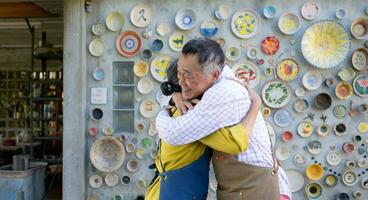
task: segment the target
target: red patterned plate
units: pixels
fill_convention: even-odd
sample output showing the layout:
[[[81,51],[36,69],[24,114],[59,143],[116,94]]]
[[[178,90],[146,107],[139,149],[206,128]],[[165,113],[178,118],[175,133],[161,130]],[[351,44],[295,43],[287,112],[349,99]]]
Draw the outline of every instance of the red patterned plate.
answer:
[[[116,41],[116,47],[118,52],[123,56],[128,57],[132,57],[136,55],[137,55],[141,48],[142,44],[141,39],[137,33],[132,31],[126,31],[121,33],[120,34]]]
[[[269,55],[273,55],[277,52],[279,48],[279,44],[280,44],[278,39],[274,36],[269,36],[271,37],[266,37],[262,42],[262,49],[265,54]]]

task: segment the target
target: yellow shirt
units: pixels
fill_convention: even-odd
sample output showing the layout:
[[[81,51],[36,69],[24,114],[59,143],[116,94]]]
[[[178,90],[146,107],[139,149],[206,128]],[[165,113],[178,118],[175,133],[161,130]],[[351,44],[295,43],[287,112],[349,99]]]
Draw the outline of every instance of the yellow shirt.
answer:
[[[178,169],[183,167],[197,160],[204,152],[207,146],[213,149],[224,152],[230,154],[238,154],[242,152],[248,148],[248,133],[244,126],[240,122],[238,125],[222,128],[212,133],[208,136],[197,141],[189,144],[176,146],[171,145],[161,139],[160,148],[161,148],[160,153],[155,160],[156,167],[161,174],[163,170],[161,167],[160,160],[160,156],[163,165],[166,171]],[[159,200],[160,186],[160,175],[155,180],[153,184],[147,189],[145,200]],[[176,117],[180,115],[179,111],[175,109],[173,112],[173,117]]]

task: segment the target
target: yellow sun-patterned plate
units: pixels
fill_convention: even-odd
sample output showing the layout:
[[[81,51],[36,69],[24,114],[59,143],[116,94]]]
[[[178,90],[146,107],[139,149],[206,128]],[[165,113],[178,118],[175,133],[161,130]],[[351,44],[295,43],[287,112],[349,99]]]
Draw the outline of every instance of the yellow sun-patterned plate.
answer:
[[[276,70],[278,77],[282,80],[287,81],[291,81],[296,79],[299,73],[299,67],[298,63],[295,60],[289,58],[282,60],[277,66]]]
[[[150,70],[152,75],[154,79],[160,82],[164,82],[167,81],[167,74],[166,72],[169,65],[172,60],[172,57],[168,55],[164,54],[162,54],[157,56],[152,60]]]
[[[238,37],[244,39],[250,38],[256,35],[258,32],[260,28],[261,24],[261,20],[258,14],[255,10],[250,9],[246,8],[248,9],[242,9],[238,11],[233,15],[231,23],[232,32]]]
[[[322,20],[311,25],[305,32],[302,38],[301,44],[302,54],[310,64],[318,68],[331,68],[337,66],[342,63],[347,56],[350,48],[350,38],[348,34],[344,28],[341,24],[334,21],[328,20]]]

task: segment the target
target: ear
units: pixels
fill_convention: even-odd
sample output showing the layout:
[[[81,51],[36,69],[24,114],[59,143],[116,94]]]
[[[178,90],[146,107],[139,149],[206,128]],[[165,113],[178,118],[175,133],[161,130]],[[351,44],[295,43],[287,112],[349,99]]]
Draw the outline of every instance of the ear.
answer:
[[[213,72],[211,77],[213,81],[214,81],[218,79],[220,75],[220,71],[219,70],[215,70],[217,71]]]

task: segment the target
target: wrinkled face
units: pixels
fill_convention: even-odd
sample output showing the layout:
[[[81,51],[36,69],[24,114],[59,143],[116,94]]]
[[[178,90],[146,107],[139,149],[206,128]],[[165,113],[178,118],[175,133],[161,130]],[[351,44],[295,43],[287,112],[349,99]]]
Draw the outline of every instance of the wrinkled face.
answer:
[[[200,66],[197,55],[190,54],[186,55],[181,54],[178,61],[178,74],[179,84],[182,88],[182,95],[185,100],[190,100],[195,98],[203,94],[212,84],[217,78],[219,73],[217,72],[213,73],[212,75],[208,76],[203,72],[201,71]]]

